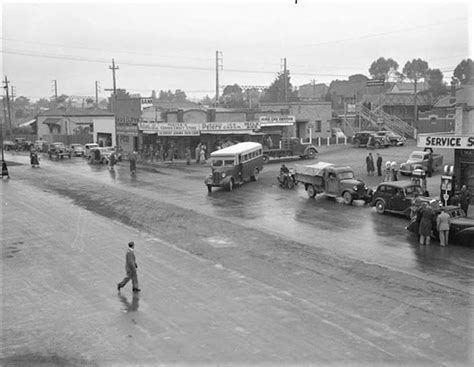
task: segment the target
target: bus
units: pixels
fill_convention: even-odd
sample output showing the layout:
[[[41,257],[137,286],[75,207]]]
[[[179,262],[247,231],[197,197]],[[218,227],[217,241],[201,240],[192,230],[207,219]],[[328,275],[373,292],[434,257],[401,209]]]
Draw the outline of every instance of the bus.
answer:
[[[252,142],[243,142],[212,152],[210,156],[211,167],[212,173],[204,180],[209,192],[211,192],[213,187],[222,187],[227,188],[231,192],[235,185],[239,185],[249,181],[257,181],[264,165],[263,148],[260,143]]]

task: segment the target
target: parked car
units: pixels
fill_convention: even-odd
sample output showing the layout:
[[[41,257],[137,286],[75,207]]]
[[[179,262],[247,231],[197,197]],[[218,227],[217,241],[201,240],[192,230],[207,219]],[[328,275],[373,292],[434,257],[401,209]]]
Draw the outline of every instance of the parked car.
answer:
[[[3,142],[3,148],[5,151],[14,150],[16,149],[16,143],[10,140],[7,140]]]
[[[65,157],[71,158],[72,154],[71,150],[64,145],[64,143],[60,142],[56,142],[49,145],[48,154],[49,158],[55,157],[57,159],[61,159]]]
[[[334,197],[343,197],[344,203],[349,205],[353,203],[353,200],[363,200],[366,202],[370,202],[372,191],[367,187],[363,181],[355,178],[353,168],[346,166],[337,166],[333,164],[324,162],[320,162],[312,165],[296,165],[296,182],[303,184],[309,197],[315,197],[316,194],[323,193],[327,196]]]
[[[30,151],[31,147],[34,145],[33,142],[30,141],[25,138],[15,138],[14,140],[15,146],[16,144],[15,149],[17,151]]]
[[[414,169],[422,169],[425,171],[427,171],[428,162],[430,151],[413,151],[410,155],[408,159],[405,163],[400,164],[399,171],[401,175],[410,175]],[[433,172],[442,167],[443,163],[443,156],[440,154],[432,154],[433,161],[432,166]]]
[[[366,147],[370,146],[369,139],[373,138],[370,145],[377,149],[383,147],[387,147],[391,145],[387,137],[381,136],[377,136],[374,131],[362,131],[356,133],[353,137],[352,143],[354,147],[358,148],[361,147]]]
[[[331,128],[331,137],[341,138],[345,138],[346,136],[342,130],[341,128]]]
[[[389,141],[392,146],[401,146],[405,145],[406,141],[406,138],[398,134],[391,131],[385,130],[380,130],[382,131],[378,131],[374,134],[377,136],[383,137],[387,137]]]
[[[404,215],[409,218],[411,217],[412,207],[416,198],[423,195],[423,191],[420,185],[409,181],[393,181],[389,182],[383,182],[378,185],[375,190],[372,197],[371,206],[374,206],[378,214],[393,213]]]
[[[458,206],[449,205],[445,207],[446,213],[450,214],[451,220],[448,243],[470,246],[474,246],[474,219],[465,217],[464,211]],[[436,221],[437,215],[439,215],[441,211],[441,206],[439,201],[431,204],[436,214],[432,224],[432,237],[437,240],[439,240],[439,234],[437,230],[437,225]],[[416,217],[413,217],[406,229],[413,233],[416,231]]]
[[[71,144],[70,147],[73,155],[75,156],[79,156],[83,157],[85,154],[85,149],[83,145],[79,144]]]
[[[34,144],[34,149],[39,152],[47,152],[48,150],[48,144],[46,141],[40,140],[36,140]]]
[[[110,147],[96,147],[90,149],[90,159],[91,163],[97,163],[108,164],[110,159],[111,154],[115,152],[114,148]],[[119,161],[118,157],[116,155],[116,160]]]
[[[84,145],[85,154],[84,155],[85,158],[91,158],[91,149],[100,147],[99,146],[99,145],[95,143],[88,143]]]

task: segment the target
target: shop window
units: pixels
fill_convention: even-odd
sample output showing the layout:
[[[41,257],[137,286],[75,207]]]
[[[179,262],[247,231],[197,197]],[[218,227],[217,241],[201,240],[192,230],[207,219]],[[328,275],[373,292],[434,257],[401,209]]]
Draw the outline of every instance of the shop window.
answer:
[[[316,120],[315,123],[315,132],[321,132],[322,130],[322,121],[320,120]]]
[[[431,117],[430,119],[430,123],[433,125],[435,125],[437,121],[436,117]]]

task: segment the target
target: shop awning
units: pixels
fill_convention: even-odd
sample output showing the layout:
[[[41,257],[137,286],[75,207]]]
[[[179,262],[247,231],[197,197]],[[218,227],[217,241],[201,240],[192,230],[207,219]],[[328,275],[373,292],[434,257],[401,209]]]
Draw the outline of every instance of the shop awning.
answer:
[[[24,127],[32,125],[35,121],[36,123],[36,119],[32,119],[34,120],[27,121],[19,125],[19,127]]]
[[[145,130],[141,131],[143,133],[141,134],[145,134],[152,135],[157,134],[157,131],[149,130]]]
[[[42,124],[51,125],[60,125],[61,118],[48,118],[42,122],[44,123]]]
[[[201,134],[221,135],[243,135],[248,134],[246,135],[251,135],[256,134],[252,131],[254,130],[217,130],[215,131],[201,131]]]

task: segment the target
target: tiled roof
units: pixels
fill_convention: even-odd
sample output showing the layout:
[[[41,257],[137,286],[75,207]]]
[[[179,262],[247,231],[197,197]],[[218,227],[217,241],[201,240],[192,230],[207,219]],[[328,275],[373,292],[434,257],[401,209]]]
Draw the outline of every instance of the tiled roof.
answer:
[[[362,102],[370,102],[374,105],[381,105],[390,106],[401,105],[410,106],[414,105],[414,95],[410,93],[385,93],[387,94],[371,95],[367,95],[363,98]],[[426,94],[417,94],[417,104],[420,106],[428,106],[434,104],[430,96]]]
[[[395,89],[399,89],[399,92],[392,92],[393,93],[401,93],[410,92],[414,93],[414,83],[408,82],[396,82],[392,87],[392,91]],[[428,89],[428,84],[424,82],[418,82],[417,85],[417,91],[420,91]]]

